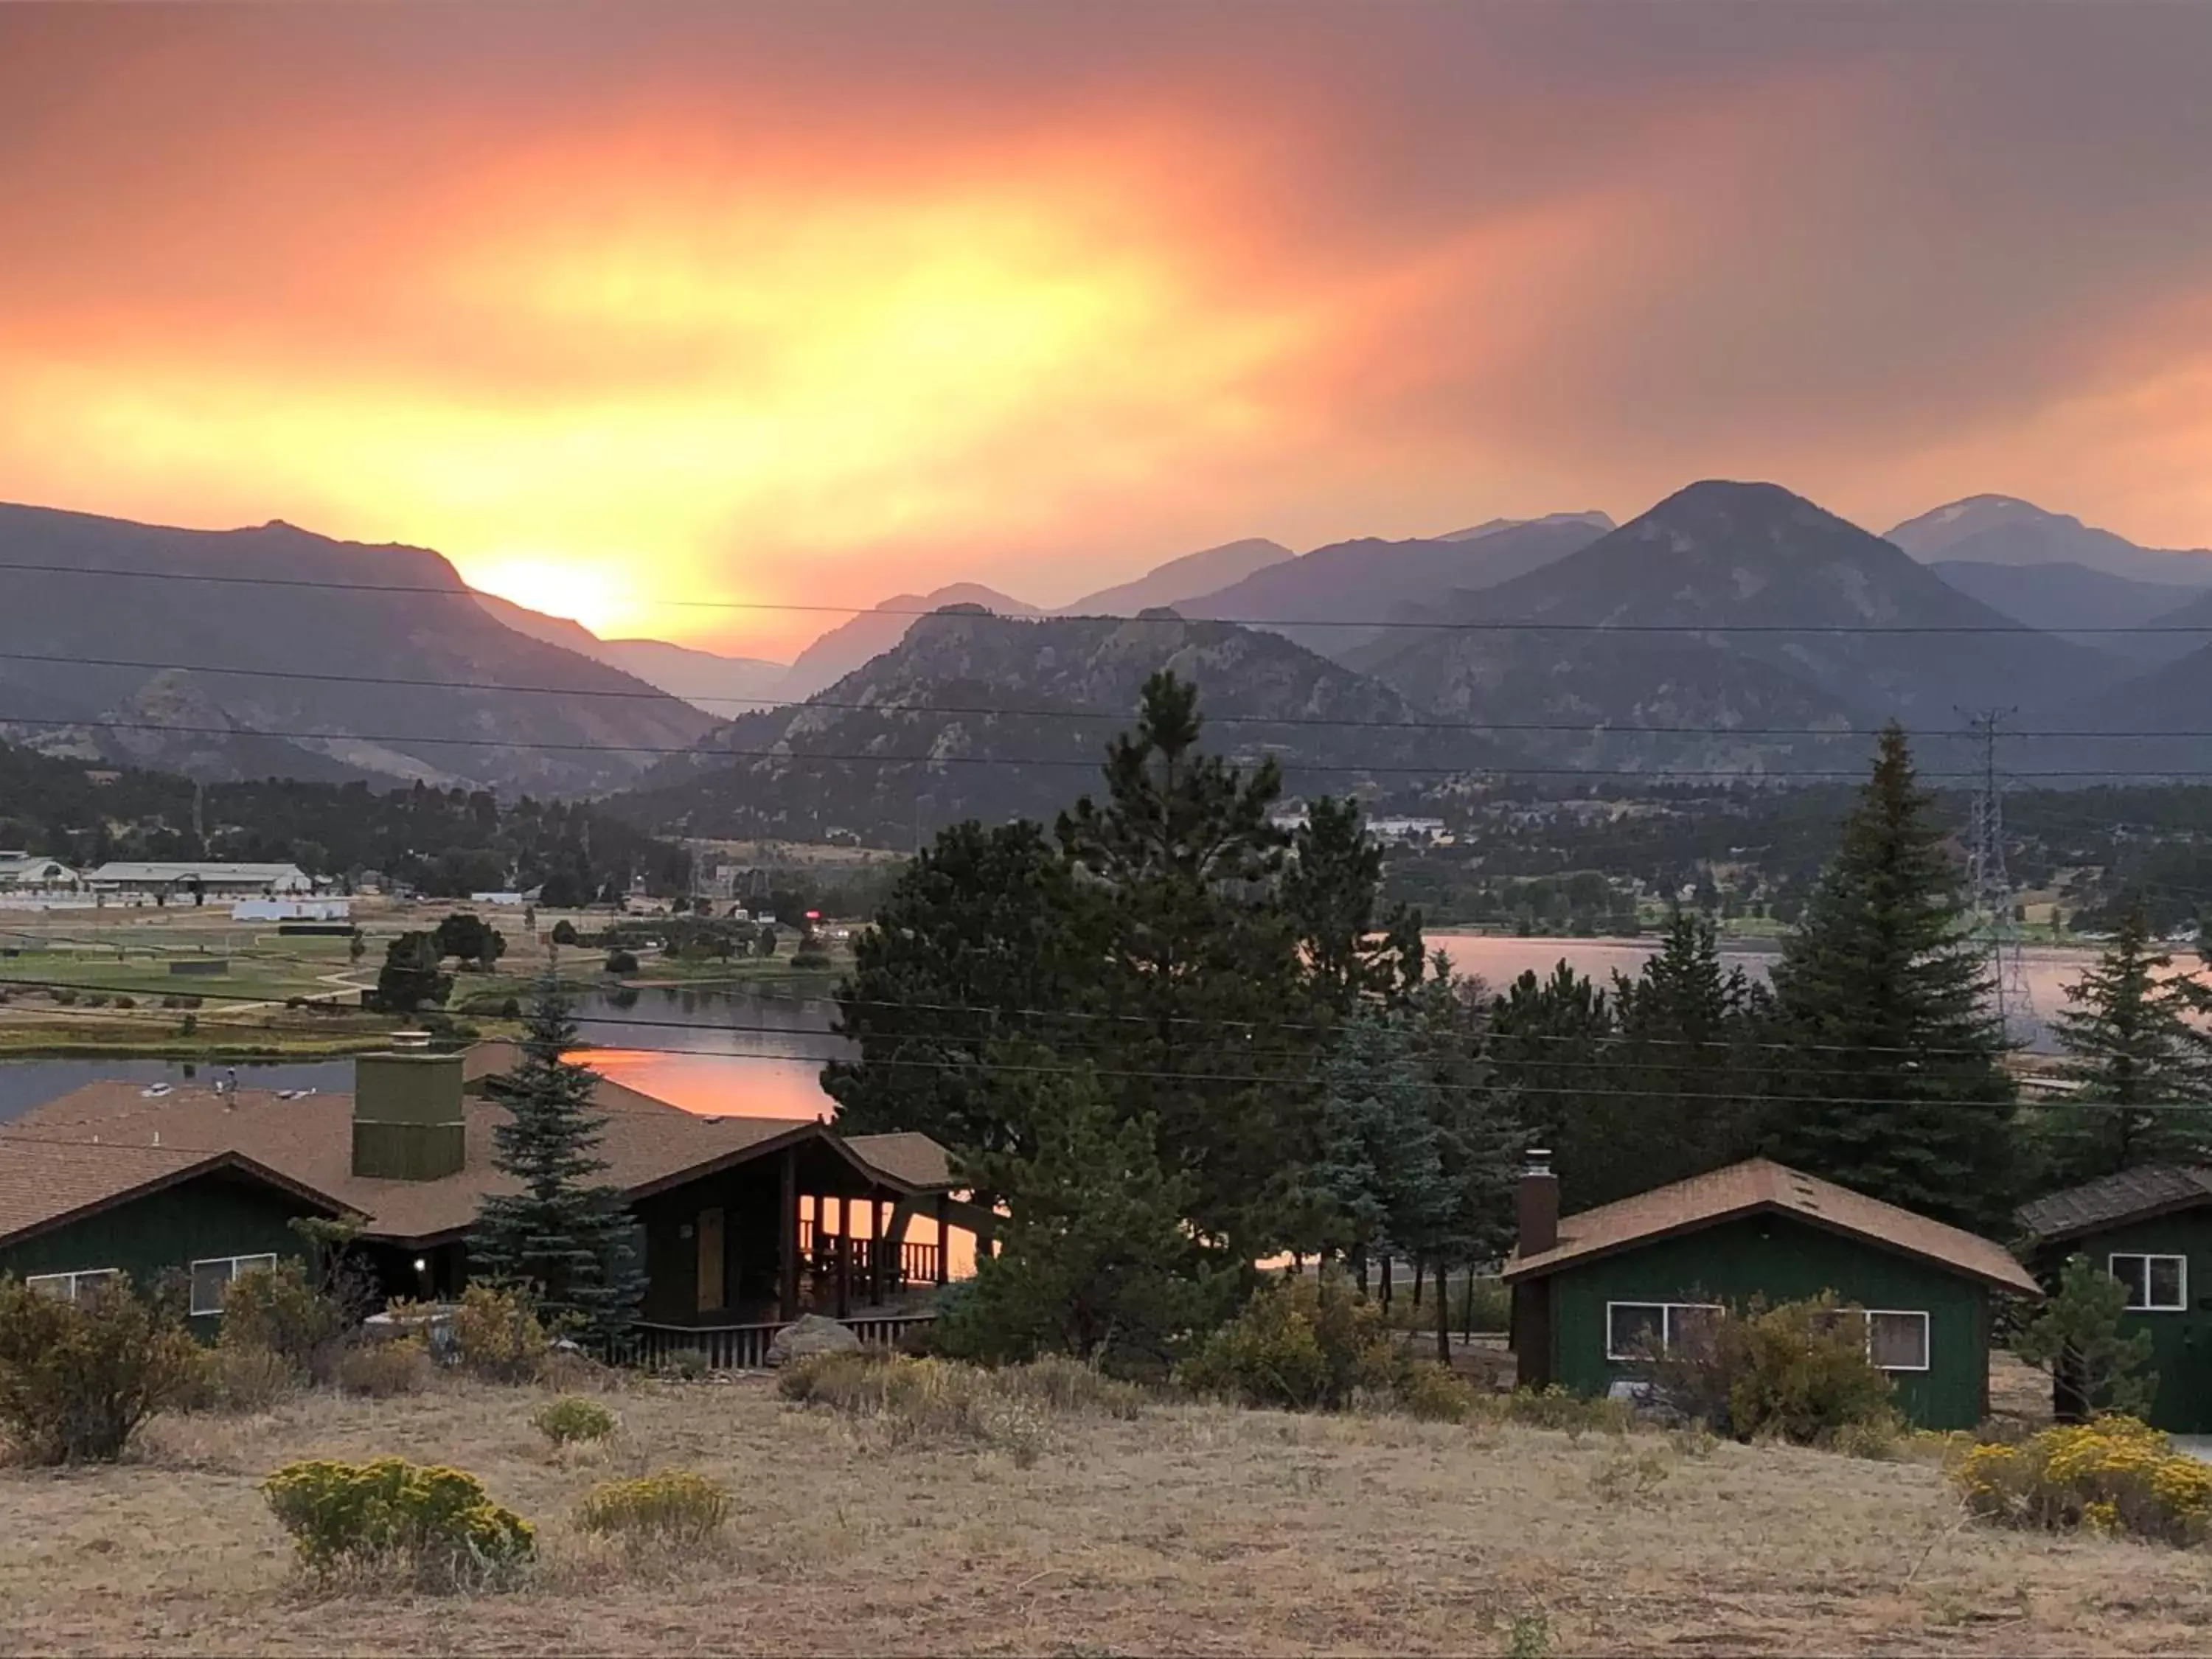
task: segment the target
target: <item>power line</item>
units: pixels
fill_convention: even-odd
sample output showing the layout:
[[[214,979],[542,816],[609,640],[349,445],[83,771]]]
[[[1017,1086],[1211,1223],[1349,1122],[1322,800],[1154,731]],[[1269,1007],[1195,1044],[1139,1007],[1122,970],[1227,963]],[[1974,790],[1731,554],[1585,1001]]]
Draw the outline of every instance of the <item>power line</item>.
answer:
[[[550,752],[579,752],[691,757],[703,761],[769,760],[787,763],[938,767],[1073,767],[1095,770],[1101,763],[1096,757],[1015,757],[932,754],[890,756],[864,752],[714,749],[684,745],[630,744],[451,736],[297,731],[255,727],[192,726],[162,722],[78,720],[0,714],[0,726],[33,726],[50,729],[153,732],[175,734],[324,742],[342,741]],[[1313,763],[1293,759],[1282,768],[1286,773],[1433,777],[1462,775],[1579,779],[1620,777],[1653,780],[1680,778],[1724,779],[1744,785],[1783,786],[1810,780],[1863,781],[1864,769],[1796,769],[1771,771],[1706,767],[1538,767],[1477,763],[1473,764],[1385,765]],[[2022,778],[2120,780],[2157,778],[2212,779],[2212,769],[2024,769],[2013,775]],[[1929,781],[1972,781],[1980,773],[1915,771],[1917,780]]]
[[[1524,619],[1475,620],[1292,618],[1152,617],[1107,613],[1026,616],[987,612],[1000,620],[1019,622],[1092,620],[1126,623],[1166,621],[1179,626],[1209,623],[1259,629],[1328,628],[1450,632],[1590,632],[1677,635],[1995,635],[2031,640],[2045,636],[2025,624],[1854,624],[1551,623]],[[0,570],[109,580],[118,578],[368,593],[422,595],[476,602],[482,596],[474,589],[423,584],[343,582],[319,579],[79,566],[0,560]],[[918,617],[945,613],[947,607],[917,609],[781,601],[709,599],[647,597],[645,602],[671,608]],[[2068,627],[2068,635],[2212,635],[2212,623],[2165,627],[2151,624]]]

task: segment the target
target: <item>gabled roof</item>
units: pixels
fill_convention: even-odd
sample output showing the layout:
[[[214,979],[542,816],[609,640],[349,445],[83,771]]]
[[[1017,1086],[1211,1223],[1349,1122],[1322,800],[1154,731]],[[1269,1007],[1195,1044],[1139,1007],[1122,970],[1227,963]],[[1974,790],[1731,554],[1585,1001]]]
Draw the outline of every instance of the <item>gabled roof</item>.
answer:
[[[2158,1165],[2130,1170],[2041,1198],[2020,1207],[2015,1215],[2023,1229],[2040,1242],[2052,1242],[2123,1223],[2145,1219],[2212,1202],[2212,1167]]]
[[[240,1151],[313,1189],[331,1194],[368,1217],[370,1236],[419,1246],[462,1234],[473,1224],[482,1197],[515,1189],[492,1165],[494,1131],[509,1115],[495,1099],[464,1097],[464,1168],[453,1176],[427,1182],[359,1177],[352,1172],[352,1097],[329,1093],[288,1099],[275,1092],[242,1089],[226,1096],[194,1089],[150,1098],[133,1082],[94,1083],[31,1109],[15,1125],[43,1139],[128,1140],[144,1150],[157,1133],[164,1147],[207,1152]],[[922,1136],[861,1137],[847,1142],[817,1120],[701,1115],[619,1085],[608,1085],[596,1099],[607,1121],[599,1153],[608,1165],[604,1179],[639,1198],[794,1146],[813,1146],[852,1170],[854,1181],[877,1183],[902,1194],[947,1187],[945,1152]],[[895,1142],[875,1157],[866,1149],[871,1140]]]
[[[0,1245],[30,1238],[180,1183],[209,1176],[229,1175],[282,1190],[328,1216],[366,1220],[366,1215],[337,1198],[234,1150],[210,1151],[109,1141],[49,1140],[18,1129],[0,1130]]]
[[[1561,1218],[1559,1243],[1552,1249],[1508,1262],[1506,1279],[1530,1279],[1732,1219],[1762,1212],[1780,1213],[1841,1235],[1854,1237],[2002,1289],[2039,1296],[2041,1289],[2021,1265],[1997,1243],[1760,1158],[1692,1177]]]

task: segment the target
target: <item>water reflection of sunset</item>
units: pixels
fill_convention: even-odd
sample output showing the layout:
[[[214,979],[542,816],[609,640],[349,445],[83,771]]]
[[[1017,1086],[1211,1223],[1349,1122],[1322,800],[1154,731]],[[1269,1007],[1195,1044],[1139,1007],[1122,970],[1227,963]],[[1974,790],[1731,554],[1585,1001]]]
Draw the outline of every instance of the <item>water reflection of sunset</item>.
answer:
[[[611,1048],[589,1050],[583,1057],[594,1071],[608,1079],[701,1115],[801,1120],[829,1116],[833,1105],[818,1086],[819,1065],[813,1061],[719,1054],[694,1054]]]

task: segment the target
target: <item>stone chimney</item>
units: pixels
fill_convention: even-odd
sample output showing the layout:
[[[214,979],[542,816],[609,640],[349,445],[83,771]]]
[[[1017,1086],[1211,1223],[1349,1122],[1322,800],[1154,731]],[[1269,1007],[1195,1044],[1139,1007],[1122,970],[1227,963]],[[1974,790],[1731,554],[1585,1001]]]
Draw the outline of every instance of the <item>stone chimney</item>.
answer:
[[[1551,1168],[1549,1150],[1532,1147],[1517,1184],[1518,1255],[1524,1260],[1554,1248],[1559,1242],[1559,1197],[1558,1179]]]
[[[392,1052],[360,1055],[356,1060],[352,1131],[352,1173],[359,1177],[420,1181],[434,1180],[459,1173],[465,1164],[462,1054],[431,1052],[427,1033],[395,1032]]]

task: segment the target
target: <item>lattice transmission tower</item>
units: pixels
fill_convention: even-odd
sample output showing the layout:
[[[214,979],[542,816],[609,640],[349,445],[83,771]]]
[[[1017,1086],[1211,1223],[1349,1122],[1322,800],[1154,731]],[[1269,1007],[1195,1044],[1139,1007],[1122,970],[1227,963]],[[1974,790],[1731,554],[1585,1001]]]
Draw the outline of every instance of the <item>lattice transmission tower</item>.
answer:
[[[2002,804],[2003,783],[1996,762],[2001,723],[2016,710],[1993,708],[1965,712],[1970,732],[1981,742],[1981,775],[1972,807],[1969,842],[1969,876],[1972,932],[1989,960],[1990,993],[1997,1016],[2008,1030],[2013,1020],[2032,1023],[2035,1016],[2032,992],[2026,975],[2012,885],[2007,871]]]

